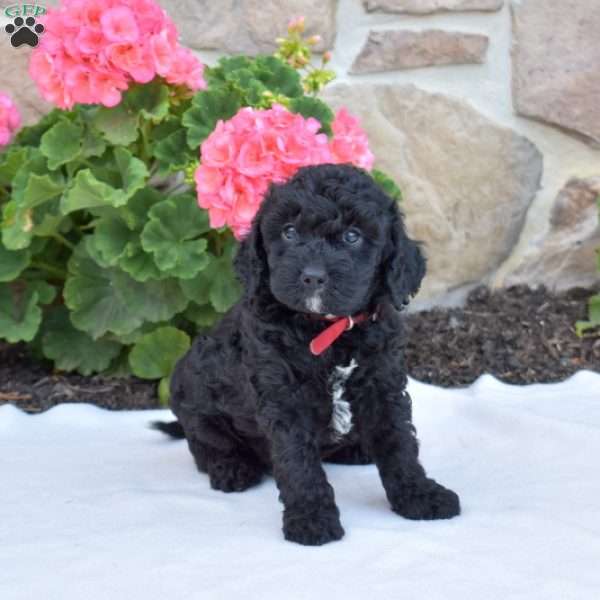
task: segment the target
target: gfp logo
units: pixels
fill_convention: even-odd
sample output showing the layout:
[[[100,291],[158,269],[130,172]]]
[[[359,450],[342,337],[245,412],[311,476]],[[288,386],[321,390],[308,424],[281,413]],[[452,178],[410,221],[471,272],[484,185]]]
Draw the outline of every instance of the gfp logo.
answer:
[[[11,45],[15,48],[25,44],[33,47],[37,46],[39,39],[44,30],[44,26],[36,21],[35,17],[42,15],[46,13],[46,8],[37,4],[14,4],[4,9],[4,15],[14,20],[5,26],[5,32],[11,36],[10,39]]]
[[[4,8],[4,15],[10,18],[34,16],[35,17],[42,15],[46,13],[46,7],[36,4],[15,4]]]

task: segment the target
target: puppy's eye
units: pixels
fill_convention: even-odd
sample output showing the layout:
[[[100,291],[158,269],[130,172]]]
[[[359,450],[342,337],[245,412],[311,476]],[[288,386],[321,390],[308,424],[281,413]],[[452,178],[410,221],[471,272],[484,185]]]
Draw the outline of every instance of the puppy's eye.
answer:
[[[285,225],[282,231],[282,237],[287,241],[293,241],[297,240],[298,236],[298,234],[294,226],[290,224],[286,224],[288,225]]]
[[[361,239],[361,235],[359,231],[355,229],[348,229],[343,235],[343,241],[349,244],[355,244]]]

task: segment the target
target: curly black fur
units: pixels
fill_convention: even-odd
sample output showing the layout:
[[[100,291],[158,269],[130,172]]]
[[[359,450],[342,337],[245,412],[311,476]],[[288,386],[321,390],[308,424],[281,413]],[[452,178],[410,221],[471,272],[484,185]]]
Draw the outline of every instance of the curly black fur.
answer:
[[[357,464],[376,463],[392,510],[409,519],[448,519],[460,513],[459,496],[428,478],[418,460],[418,444],[411,418],[411,401],[405,390],[407,380],[403,354],[405,342],[400,310],[419,289],[426,265],[418,245],[407,237],[397,204],[382,191],[366,173],[348,165],[325,165],[303,168],[289,182],[271,187],[256,217],[250,234],[242,243],[234,264],[246,293],[209,334],[198,336],[189,352],[178,362],[171,383],[171,403],[199,470],[207,473],[213,488],[227,492],[242,491],[258,483],[267,472],[274,475],[284,507],[282,528],[286,539],[312,546],[340,539],[344,534],[332,487],[327,480],[321,461]],[[353,359],[358,365],[346,381],[345,398],[352,409],[352,430],[342,437],[331,427],[332,399],[328,383],[336,366],[347,366]],[[309,352],[309,342],[327,326],[321,315],[353,315],[364,311],[378,317],[355,326],[317,358]]]

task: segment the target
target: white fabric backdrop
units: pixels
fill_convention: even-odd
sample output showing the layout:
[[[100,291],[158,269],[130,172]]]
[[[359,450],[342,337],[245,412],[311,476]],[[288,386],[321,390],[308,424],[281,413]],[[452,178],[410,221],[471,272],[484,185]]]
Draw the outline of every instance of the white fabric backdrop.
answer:
[[[37,416],[27,416],[11,406],[0,407],[0,598],[4,600],[183,600],[189,598],[207,600],[385,599],[470,600],[596,600],[600,594],[600,375],[583,371],[562,384],[511,387],[485,375],[467,390],[444,390],[411,381],[410,386],[424,463],[430,474],[462,495],[463,515],[451,521],[411,522],[390,512],[375,467],[326,465],[347,533],[343,541],[312,549],[285,542],[281,533],[281,510],[274,481],[270,478],[249,492],[228,495],[210,490],[206,477],[196,471],[184,441],[170,441],[145,426],[150,419],[169,418],[169,411],[112,413],[86,405],[63,405]]]

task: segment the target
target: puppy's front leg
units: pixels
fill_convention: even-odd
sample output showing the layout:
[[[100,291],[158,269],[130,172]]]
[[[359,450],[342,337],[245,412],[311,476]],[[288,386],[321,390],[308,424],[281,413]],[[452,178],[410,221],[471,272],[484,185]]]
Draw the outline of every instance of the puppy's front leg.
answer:
[[[341,539],[345,533],[340,522],[339,511],[335,503],[333,490],[322,467],[320,454],[313,422],[304,414],[300,414],[287,406],[283,408],[269,402],[259,416],[259,423],[269,441],[274,475],[280,494],[280,500],[284,503],[283,524],[284,537],[288,540],[307,545],[319,545]]]
[[[460,504],[457,494],[427,477],[425,472],[418,459],[418,445],[412,420],[411,399],[407,392],[383,392],[379,397],[366,399],[361,403],[360,420],[361,435],[366,443],[369,452],[376,462],[387,497],[394,511],[408,519],[441,519],[452,518],[460,513]]]

